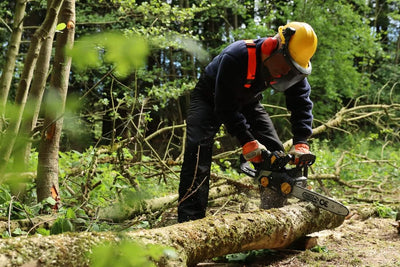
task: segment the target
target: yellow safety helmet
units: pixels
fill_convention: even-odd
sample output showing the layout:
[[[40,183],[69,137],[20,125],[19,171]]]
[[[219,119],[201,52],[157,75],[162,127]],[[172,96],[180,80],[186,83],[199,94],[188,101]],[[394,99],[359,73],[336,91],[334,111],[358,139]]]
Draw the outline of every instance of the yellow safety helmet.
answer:
[[[307,69],[312,66],[310,60],[314,54],[316,50],[317,46],[317,37],[312,27],[308,24],[304,22],[290,22],[284,26],[280,26],[278,30],[283,45],[287,45],[287,49],[293,62],[296,63],[303,69]],[[286,34],[288,27],[291,34]],[[288,40],[288,45],[286,43]]]

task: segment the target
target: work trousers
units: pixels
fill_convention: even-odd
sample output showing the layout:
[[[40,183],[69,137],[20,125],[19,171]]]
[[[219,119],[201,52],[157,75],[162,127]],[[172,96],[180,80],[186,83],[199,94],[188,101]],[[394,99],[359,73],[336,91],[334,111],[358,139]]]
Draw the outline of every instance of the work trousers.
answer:
[[[191,94],[191,101],[187,121],[187,132],[184,159],[180,176],[178,214],[178,222],[182,222],[199,219],[205,217],[208,200],[209,190],[209,181],[212,156],[212,150],[215,136],[221,124],[215,113],[212,98],[203,94],[198,82],[198,84]],[[262,106],[260,102],[256,102],[243,107],[241,111],[250,126],[250,131],[256,139],[268,149],[272,151],[279,150],[283,150],[283,146],[279,138],[268,114]]]

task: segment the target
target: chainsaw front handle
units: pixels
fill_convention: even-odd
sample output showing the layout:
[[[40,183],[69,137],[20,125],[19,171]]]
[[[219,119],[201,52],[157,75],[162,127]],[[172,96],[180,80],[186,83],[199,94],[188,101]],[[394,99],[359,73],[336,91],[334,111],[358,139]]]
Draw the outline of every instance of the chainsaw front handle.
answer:
[[[295,156],[290,154],[286,154],[280,151],[271,152],[267,150],[262,150],[261,154],[263,161],[259,163],[254,164],[255,168],[251,167],[250,162],[245,160],[243,156],[240,157],[240,170],[244,172],[247,175],[251,177],[256,177],[258,169],[268,171],[279,171],[284,170],[288,163],[294,162]],[[316,160],[316,156],[310,153],[308,154],[304,154],[298,157],[297,165],[294,167],[299,168],[305,168],[313,164]]]

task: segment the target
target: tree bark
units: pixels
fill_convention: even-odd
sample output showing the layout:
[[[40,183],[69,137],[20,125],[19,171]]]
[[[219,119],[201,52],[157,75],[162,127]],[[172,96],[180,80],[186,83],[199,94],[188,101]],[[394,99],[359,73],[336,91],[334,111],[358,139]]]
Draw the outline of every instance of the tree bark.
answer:
[[[12,194],[22,197],[25,195],[26,185],[26,181],[22,174],[26,171],[30,159],[32,143],[32,138],[37,122],[48,75],[52,50],[55,31],[55,28],[50,28],[48,35],[44,40],[41,46],[39,55],[33,76],[31,88],[29,92],[21,123],[21,127],[18,136],[18,140],[14,148],[13,156],[14,160],[12,169],[16,174],[11,185]],[[48,1],[47,6],[51,7],[51,1]]]
[[[23,164],[21,168],[25,169],[29,161],[32,141],[28,141],[32,136],[34,130],[36,126],[38,118],[46,83],[49,73],[49,69],[55,32],[55,28],[51,28],[48,35],[44,40],[42,45],[40,51],[33,77],[32,84],[28,97],[26,107],[24,110],[24,114],[19,135],[24,141],[22,142],[20,147],[13,153],[14,159],[14,164]],[[47,6],[50,7],[52,1],[48,1]],[[14,166],[14,169],[16,169],[21,166]]]
[[[86,254],[91,252],[93,246],[107,242],[118,243],[122,238],[146,244],[157,244],[172,247],[176,250],[177,257],[171,258],[163,258],[159,266],[192,266],[207,259],[228,254],[251,250],[266,249],[278,249],[287,247],[298,239],[314,232],[337,227],[343,223],[344,217],[319,209],[311,204],[302,203],[281,208],[248,213],[211,216],[200,220],[154,229],[129,232],[124,234],[107,232],[99,233],[75,233],[50,236],[37,236],[6,239],[0,240],[0,266],[19,266],[28,263],[32,266],[89,266],[90,262]]]
[[[5,113],[5,109],[6,105],[14,71],[15,66],[16,58],[19,52],[19,48],[22,34],[23,30],[23,20],[25,13],[26,6],[27,0],[18,0],[16,3],[15,15],[14,20],[10,43],[9,46],[6,57],[6,62],[1,76],[0,83],[0,131],[4,130],[3,129],[3,118]]]
[[[56,49],[54,63],[54,69],[51,77],[49,93],[49,98],[46,107],[46,112],[44,124],[45,129],[39,147],[37,174],[37,199],[39,203],[46,198],[51,197],[58,201],[60,198],[59,194],[58,173],[58,163],[59,143],[62,129],[65,106],[68,88],[68,82],[71,65],[71,57],[65,56],[65,47],[71,48],[74,42],[75,26],[75,0],[65,0],[62,6],[59,18],[59,22],[64,22],[67,26],[62,32],[57,34]]]
[[[54,0],[46,15],[45,20],[40,28],[36,31],[31,40],[31,42],[25,62],[20,81],[17,89],[15,118],[12,118],[4,136],[2,137],[0,151],[0,181],[3,180],[3,176],[8,162],[10,158],[20,126],[25,106],[30,85],[32,80],[33,74],[43,39],[47,37],[51,29],[56,27],[57,17],[63,0]]]

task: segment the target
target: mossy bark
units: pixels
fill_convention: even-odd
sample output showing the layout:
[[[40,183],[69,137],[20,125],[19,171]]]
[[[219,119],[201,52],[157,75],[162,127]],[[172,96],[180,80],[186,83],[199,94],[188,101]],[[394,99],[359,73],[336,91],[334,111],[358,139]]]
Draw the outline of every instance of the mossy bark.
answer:
[[[147,214],[167,209],[177,205],[178,195],[177,194],[158,198],[142,200],[137,202],[133,205],[123,199],[119,202],[113,204],[108,207],[100,209],[99,214],[99,218],[103,220],[110,220],[114,222],[119,222],[130,219],[142,214]],[[238,192],[235,186],[229,185],[223,185],[211,188],[210,190],[209,201],[223,196],[232,195]]]
[[[204,260],[223,255],[250,250],[285,248],[301,237],[321,230],[335,228],[343,223],[344,217],[335,215],[326,211],[317,208],[310,204],[303,203],[284,207],[279,209],[263,210],[251,213],[247,213],[212,216],[199,220],[156,229],[127,232],[123,237],[148,244],[158,244],[175,248],[177,253],[178,257],[173,259],[163,259],[162,266],[192,266]],[[67,234],[44,237],[35,236],[26,238],[15,238],[0,240],[0,266],[20,266],[28,262],[33,266],[86,266],[90,265],[88,256],[93,246],[106,241],[115,242],[120,240],[121,234],[107,232],[103,233],[81,233]]]
[[[244,251],[262,249],[274,249],[287,247],[300,238],[311,233],[334,228],[342,224],[345,217],[335,215],[327,211],[321,210],[310,204],[294,205],[286,206],[280,209],[262,210],[253,213],[231,214],[222,216],[208,217],[204,219],[149,231],[145,231],[132,233],[135,238],[139,237],[143,241],[147,239],[151,242],[160,243],[177,248],[180,263],[174,263],[173,266],[192,266],[201,261],[215,257]]]

